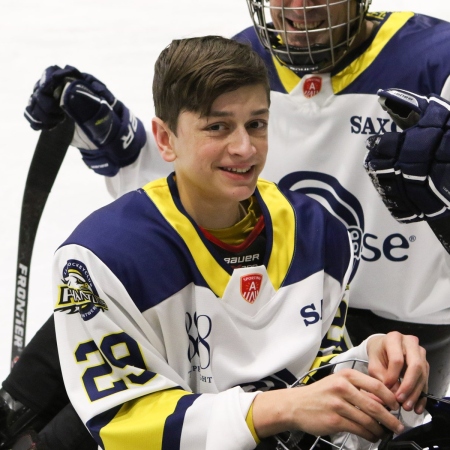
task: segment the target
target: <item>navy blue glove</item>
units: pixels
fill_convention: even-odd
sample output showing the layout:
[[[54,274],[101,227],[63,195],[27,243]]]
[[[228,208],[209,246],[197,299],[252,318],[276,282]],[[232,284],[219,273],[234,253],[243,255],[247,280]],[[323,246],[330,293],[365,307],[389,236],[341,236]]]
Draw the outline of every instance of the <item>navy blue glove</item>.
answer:
[[[368,151],[364,165],[383,201],[395,219],[404,224],[424,220],[430,223],[436,220],[450,218],[450,103],[438,96],[433,94],[427,97],[399,89],[379,90],[380,104],[404,132],[389,132],[382,135],[371,136],[366,143]]]
[[[107,176],[114,176],[120,168],[130,164],[136,160],[140,151],[146,142],[146,134],[142,122],[133,115],[121,102],[117,100],[104,84],[91,75],[79,72],[76,68],[69,66],[62,69],[57,66],[51,66],[45,70],[41,80],[35,85],[34,90],[25,111],[25,116],[34,130],[49,129],[54,127],[64,119],[66,114],[75,121],[75,130],[74,137],[71,143],[79,149],[86,164],[97,173]]]
[[[83,76],[77,69],[71,66],[67,66],[63,69],[57,66],[49,66],[43,73],[40,79],[34,86],[32,95],[30,97],[24,114],[30,125],[34,130],[51,129],[55,127],[64,120],[65,116],[64,111],[60,108],[59,101],[63,88],[66,83],[76,79],[81,79]]]

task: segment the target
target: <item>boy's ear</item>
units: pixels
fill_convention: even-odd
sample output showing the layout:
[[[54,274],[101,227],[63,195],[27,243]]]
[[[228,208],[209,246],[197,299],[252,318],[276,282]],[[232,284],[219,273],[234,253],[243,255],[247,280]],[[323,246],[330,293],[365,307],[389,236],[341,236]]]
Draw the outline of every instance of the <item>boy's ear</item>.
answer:
[[[172,137],[174,134],[169,128],[166,123],[159,118],[155,116],[152,120],[152,131],[157,145],[162,158],[167,162],[173,162],[176,158],[172,145]]]

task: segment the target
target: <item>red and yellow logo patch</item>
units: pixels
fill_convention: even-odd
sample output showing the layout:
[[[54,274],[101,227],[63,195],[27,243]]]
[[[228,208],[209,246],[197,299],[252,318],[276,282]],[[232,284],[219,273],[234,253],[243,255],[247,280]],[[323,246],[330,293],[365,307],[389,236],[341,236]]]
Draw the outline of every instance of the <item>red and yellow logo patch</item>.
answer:
[[[241,277],[240,282],[240,291],[242,296],[248,303],[253,304],[256,300],[260,290],[263,277],[261,274],[250,274]]]
[[[317,76],[313,76],[311,77],[306,79],[303,85],[303,91],[304,95],[306,98],[310,98],[320,93],[322,86],[322,78]]]

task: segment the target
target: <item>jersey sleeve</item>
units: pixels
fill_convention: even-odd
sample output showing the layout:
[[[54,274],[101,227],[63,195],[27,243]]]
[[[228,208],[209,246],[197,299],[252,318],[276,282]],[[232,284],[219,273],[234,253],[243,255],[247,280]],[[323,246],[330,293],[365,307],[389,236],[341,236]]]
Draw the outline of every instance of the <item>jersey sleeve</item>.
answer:
[[[115,199],[126,193],[139,188],[151,181],[166,176],[174,170],[172,164],[166,162],[161,158],[152,133],[147,131],[147,138],[144,146],[141,150],[137,159],[133,163],[121,168],[115,176],[111,177],[105,177],[106,187],[111,196]]]
[[[142,448],[168,450],[228,449],[233,448],[252,449],[257,445],[246,422],[247,415],[256,393],[245,393],[239,386],[219,393],[193,393],[188,384],[166,360],[164,341],[159,333],[153,329],[129,296],[124,286],[108,267],[91,251],[77,244],[67,244],[58,249],[55,256],[53,278],[55,303],[54,307],[55,325],[61,366],[68,395],[76,411],[101,448],[108,450],[128,448]]]

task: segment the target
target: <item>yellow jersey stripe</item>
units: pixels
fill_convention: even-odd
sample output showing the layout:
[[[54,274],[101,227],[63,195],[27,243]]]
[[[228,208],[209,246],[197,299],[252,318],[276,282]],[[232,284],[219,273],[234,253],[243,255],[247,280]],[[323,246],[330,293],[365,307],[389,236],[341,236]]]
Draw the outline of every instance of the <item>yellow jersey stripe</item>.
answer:
[[[222,297],[226,287],[230,279],[230,275],[227,272],[214,258],[204,244],[196,229],[188,218],[178,210],[171,195],[166,179],[161,179],[149,183],[143,188],[144,190],[160,211],[168,222],[177,232],[181,236],[188,248],[197,266],[211,289],[218,297]]]
[[[294,255],[295,247],[296,222],[295,213],[292,207],[284,195],[275,187],[274,183],[263,180],[258,180],[258,190],[271,215],[277,216],[277,221],[271,221],[273,236],[272,251],[267,268],[268,275],[275,290],[278,290],[282,284],[290,267]],[[270,224],[266,223],[266,227]]]
[[[253,421],[253,403],[252,403],[247,414],[246,419],[246,423],[256,443],[259,444],[260,440],[256,432]]]
[[[297,74],[285,66],[280,63],[276,58],[272,56],[272,59],[278,75],[283,86],[288,93],[289,93],[297,86],[301,79]]]
[[[106,449],[111,450],[136,449],[144,448],[148,450],[161,450],[163,439],[164,425],[167,417],[173,413],[179,400],[185,396],[194,394],[181,390],[178,389],[174,390],[166,390],[150,394],[125,403],[111,422],[100,430],[100,436]]]

